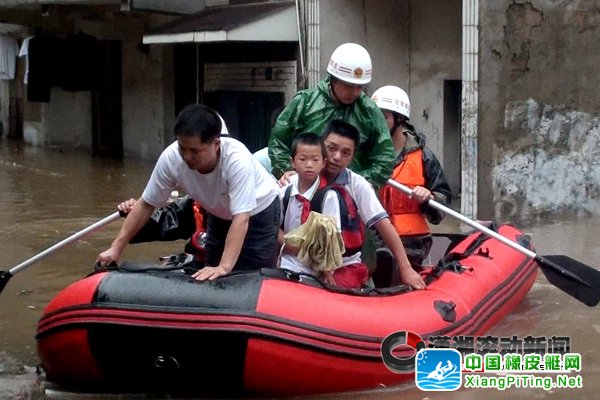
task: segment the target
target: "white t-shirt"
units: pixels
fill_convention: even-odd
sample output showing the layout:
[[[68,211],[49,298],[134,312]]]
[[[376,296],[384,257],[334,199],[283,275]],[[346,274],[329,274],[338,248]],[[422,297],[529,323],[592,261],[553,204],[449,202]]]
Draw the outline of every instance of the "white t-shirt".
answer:
[[[279,188],[275,180],[254,158],[250,152],[242,143],[235,139],[221,136],[220,156],[215,169],[207,174],[201,174],[187,167],[180,154],[177,141],[168,146],[161,154],[156,164],[149,181],[142,195],[143,200],[157,208],[163,206],[167,201],[172,190],[180,188],[189,194],[194,200],[198,201],[205,210],[221,219],[232,220],[233,216],[240,213],[249,212],[251,216],[258,214],[269,206],[278,195]]]
[[[381,204],[371,184],[362,176],[348,169],[346,169],[339,174],[334,183],[343,185],[348,192],[350,196],[356,203],[361,219],[366,226],[370,228],[381,220],[389,216]]]
[[[0,79],[6,80],[10,80],[14,79],[15,75],[16,67],[16,58],[19,51],[19,48],[17,40],[9,36],[4,35],[0,35]]]
[[[21,57],[25,57],[25,65],[24,80],[24,84],[28,84],[29,64],[29,60],[28,51],[29,43],[30,39],[34,36],[30,36],[30,37],[25,38],[22,43],[18,56]]]

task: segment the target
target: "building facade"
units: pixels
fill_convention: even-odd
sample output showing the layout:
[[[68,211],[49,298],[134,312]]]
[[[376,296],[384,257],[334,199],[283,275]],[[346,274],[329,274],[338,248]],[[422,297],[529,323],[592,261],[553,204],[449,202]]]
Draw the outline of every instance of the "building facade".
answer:
[[[404,88],[411,97],[411,122],[427,136],[427,141],[442,163],[454,194],[460,198],[461,212],[470,217],[522,220],[563,213],[599,213],[600,168],[596,168],[595,143],[599,140],[596,97],[591,89],[598,77],[594,70],[595,48],[600,45],[595,36],[600,19],[592,1],[502,0],[491,2],[476,0],[309,0],[254,1],[228,0],[165,1],[151,0],[7,1],[0,4],[0,31],[21,41],[37,34],[50,34],[64,40],[81,32],[98,40],[98,84],[91,90],[70,90],[60,85],[51,86],[49,102],[30,101],[24,80],[25,61],[19,57],[16,80],[3,82],[0,106],[11,118],[3,134],[36,145],[78,146],[91,149],[96,154],[154,159],[173,140],[172,127],[177,112],[190,102],[202,102],[216,108],[224,117],[231,131],[253,151],[266,145],[273,120],[298,89],[310,87],[323,78],[330,54],[342,42],[356,42],[368,48],[373,61],[373,81],[366,89],[368,95],[381,86],[391,84]],[[73,53],[59,56],[72,61]]]

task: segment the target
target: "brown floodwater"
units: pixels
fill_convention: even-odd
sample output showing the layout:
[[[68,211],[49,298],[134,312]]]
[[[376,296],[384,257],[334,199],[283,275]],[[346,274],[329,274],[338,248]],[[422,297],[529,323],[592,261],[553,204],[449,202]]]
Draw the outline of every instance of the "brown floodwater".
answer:
[[[153,167],[153,162],[131,159],[122,161],[94,158],[85,150],[53,148],[34,148],[12,141],[0,140],[0,246],[2,258],[0,270],[5,271],[113,212],[117,203],[130,197],[139,197]],[[583,305],[548,283],[540,272],[535,285],[519,307],[488,333],[497,337],[509,336],[570,336],[571,350],[582,354],[583,388],[575,390],[555,390],[512,388],[505,390],[461,388],[454,392],[424,392],[412,384],[363,392],[317,396],[322,399],[396,399],[411,400],[434,399],[502,399],[506,398],[531,399],[596,398],[600,390],[600,310]],[[0,375],[23,366],[35,366],[39,364],[35,340],[36,324],[46,304],[63,288],[91,272],[98,253],[108,247],[120,227],[119,220],[84,239],[60,249],[15,275],[0,295]],[[600,216],[557,220],[518,226],[531,236],[538,254],[564,254],[596,268],[599,258]],[[182,251],[184,241],[165,243],[149,243],[127,246],[123,260],[156,261],[159,256]],[[438,231],[464,231],[465,227],[460,226],[448,217]],[[66,394],[48,392],[50,398],[67,398]],[[76,398],[95,398],[104,396],[78,394]]]

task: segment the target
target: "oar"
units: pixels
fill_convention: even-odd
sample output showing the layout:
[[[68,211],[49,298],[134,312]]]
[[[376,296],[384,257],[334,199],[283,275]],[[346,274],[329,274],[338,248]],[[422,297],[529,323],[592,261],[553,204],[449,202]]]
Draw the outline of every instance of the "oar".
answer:
[[[25,261],[7,271],[0,271],[0,294],[9,280],[17,273],[25,269],[46,256],[66,246],[107,225],[116,220],[121,216],[120,212],[116,212],[91,225],[76,233]]]
[[[428,205],[449,215],[494,238],[515,250],[533,259],[539,266],[550,283],[587,305],[592,307],[597,305],[600,301],[600,271],[564,255],[555,255],[541,256],[475,221],[433,200],[429,200]],[[410,196],[413,191],[408,187],[390,179],[386,183]]]

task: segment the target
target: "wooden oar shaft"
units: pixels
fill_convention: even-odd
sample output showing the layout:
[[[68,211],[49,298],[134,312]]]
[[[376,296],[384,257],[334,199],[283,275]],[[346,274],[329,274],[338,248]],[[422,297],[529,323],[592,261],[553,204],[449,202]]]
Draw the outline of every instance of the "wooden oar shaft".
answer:
[[[103,227],[120,218],[120,213],[116,212],[112,214],[76,233],[36,255],[10,269],[8,272],[13,275],[28,267],[43,258],[55,251],[86,236],[86,235]]]
[[[466,217],[459,213],[433,200],[429,200],[428,205],[454,217],[478,230],[483,232],[519,252],[533,259],[538,257],[536,253],[516,243],[479,223]],[[393,180],[389,179],[386,183],[409,195],[412,195],[412,189],[404,185]]]

